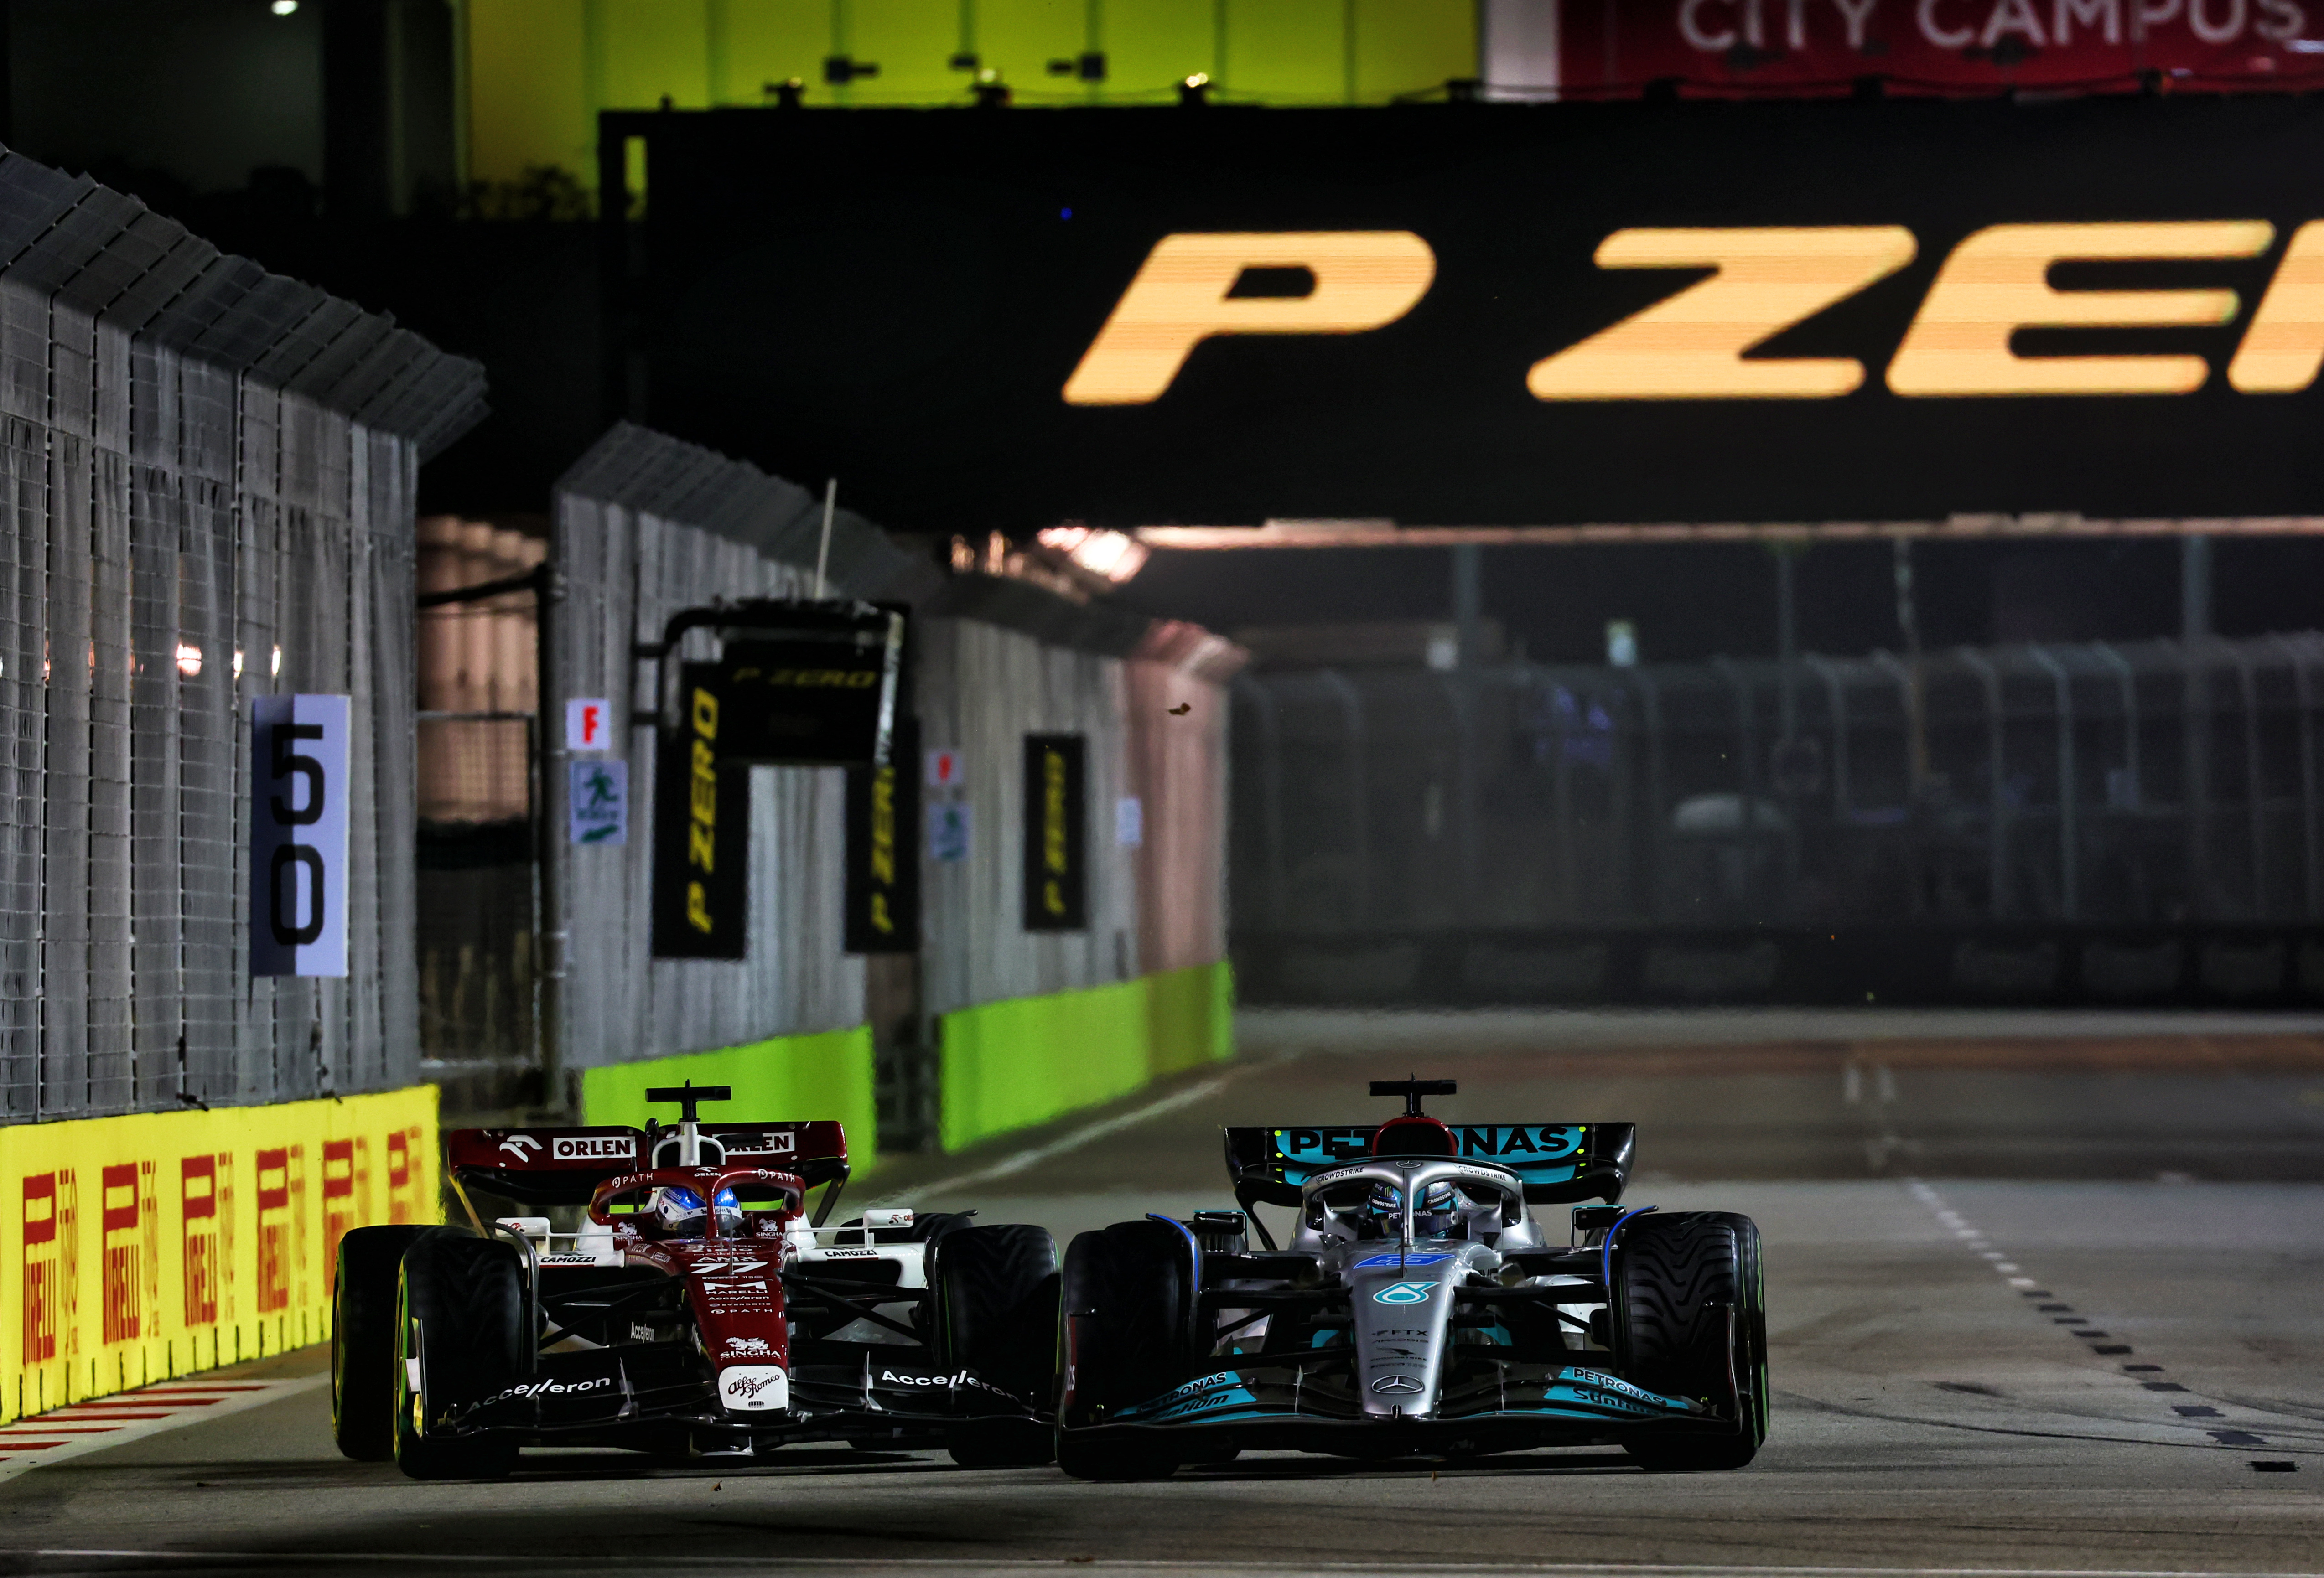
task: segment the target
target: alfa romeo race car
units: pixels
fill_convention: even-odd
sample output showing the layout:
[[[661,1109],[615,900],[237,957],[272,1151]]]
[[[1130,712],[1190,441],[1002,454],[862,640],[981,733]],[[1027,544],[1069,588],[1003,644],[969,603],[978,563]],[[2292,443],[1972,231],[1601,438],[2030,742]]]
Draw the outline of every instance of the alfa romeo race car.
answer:
[[[1198,1212],[1188,1223],[1154,1216],[1076,1236],[1065,1256],[1058,1463],[1090,1480],[1151,1477],[1250,1449],[1298,1449],[1360,1458],[1473,1454],[1551,1445],[1616,1444],[1650,1470],[1738,1468],[1752,1460],[1767,1430],[1766,1330],[1758,1230],[1747,1217],[1725,1213],[1661,1214],[1619,1204],[1636,1140],[1632,1124],[1500,1124],[1452,1127],[1422,1111],[1423,1096],[1455,1093],[1452,1080],[1373,1082],[1373,1096],[1403,1096],[1406,1113],[1377,1126],[1227,1129],[1226,1156],[1240,1211]],[[1265,1203],[1297,1210],[1291,1244],[1279,1250],[1255,1207]],[[1529,1207],[1586,1201],[1554,1243]]]
[[[700,1124],[697,1105],[731,1099],[728,1088],[687,1087],[648,1090],[647,1100],[680,1106],[677,1126],[473,1129],[448,1135],[448,1174],[470,1217],[467,1226],[373,1226],[350,1231],[340,1243],[334,1294],[333,1406],[337,1445],[350,1458],[394,1462],[415,1479],[504,1475],[524,1445],[619,1446],[676,1456],[741,1456],[790,1442],[842,1439],[859,1446],[944,1446],[965,1466],[1009,1466],[1050,1462],[1058,1278],[1055,1241],[1039,1226],[971,1225],[966,1216],[873,1209],[835,1228],[823,1224],[849,1173],[844,1135],[837,1122]],[[471,1188],[539,1207],[585,1207],[572,1232],[553,1231],[548,1216],[483,1219],[468,1201]],[[805,1195],[825,1189],[811,1221]]]

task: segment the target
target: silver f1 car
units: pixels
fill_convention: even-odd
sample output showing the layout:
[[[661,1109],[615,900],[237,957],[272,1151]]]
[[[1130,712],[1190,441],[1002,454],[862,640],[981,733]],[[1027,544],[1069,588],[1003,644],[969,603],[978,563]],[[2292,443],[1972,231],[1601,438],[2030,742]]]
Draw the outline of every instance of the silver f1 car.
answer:
[[[1187,1224],[1156,1216],[1076,1236],[1064,1261],[1058,1463],[1084,1479],[1146,1478],[1250,1449],[1299,1449],[1360,1458],[1462,1455],[1554,1445],[1616,1444],[1648,1469],[1734,1469],[1750,1462],[1766,1434],[1766,1330],[1758,1230],[1747,1217],[1725,1213],[1665,1214],[1618,1205],[1636,1137],[1631,1124],[1449,1125],[1422,1112],[1421,1096],[1455,1092],[1453,1081],[1373,1082],[1372,1095],[1404,1096],[1406,1114],[1376,1127],[1229,1128],[1226,1156],[1242,1211],[1200,1212]],[[1254,1208],[1264,1202],[1297,1208],[1291,1245],[1278,1251]],[[1528,1207],[1585,1201],[1557,1243]]]

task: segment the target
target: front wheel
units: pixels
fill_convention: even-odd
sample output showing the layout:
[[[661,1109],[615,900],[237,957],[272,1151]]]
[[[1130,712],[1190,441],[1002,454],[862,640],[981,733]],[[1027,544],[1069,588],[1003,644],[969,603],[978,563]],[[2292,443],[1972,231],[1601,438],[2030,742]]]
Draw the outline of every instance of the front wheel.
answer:
[[[1730,1372],[1741,1417],[1733,1435],[1648,1436],[1625,1445],[1626,1453],[1651,1471],[1736,1470],[1753,1461],[1768,1428],[1765,1296],[1759,1232],[1748,1217],[1729,1213],[1684,1213],[1633,1218],[1619,1239],[1618,1309],[1622,1329],[1625,1378],[1654,1392],[1717,1404],[1727,1399]]]
[[[402,1258],[398,1302],[394,1457],[400,1470],[415,1480],[502,1478],[514,1466],[517,1445],[506,1436],[433,1434],[453,1409],[483,1402],[515,1384],[529,1368],[530,1340],[523,1262],[515,1246],[503,1240],[480,1238],[449,1228],[433,1230],[412,1243]]]
[[[394,1457],[396,1400],[395,1375],[398,1283],[402,1255],[411,1243],[431,1229],[424,1225],[395,1225],[359,1227],[346,1233],[339,1242],[334,1273],[331,1387],[334,1439],[342,1454],[357,1461],[385,1462]]]
[[[1047,1229],[1031,1225],[958,1226],[936,1239],[928,1255],[927,1281],[934,1293],[934,1346],[937,1363],[947,1369],[965,1369],[1038,1408],[1045,1406],[1056,1390],[1054,1335],[1057,1323],[1059,1276],[1056,1243]]]

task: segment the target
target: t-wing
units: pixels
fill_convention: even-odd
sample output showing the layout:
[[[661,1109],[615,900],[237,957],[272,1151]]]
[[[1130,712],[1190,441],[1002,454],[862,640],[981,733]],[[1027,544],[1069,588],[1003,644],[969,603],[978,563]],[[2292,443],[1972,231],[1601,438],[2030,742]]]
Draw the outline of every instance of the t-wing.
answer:
[[[1635,1146],[1635,1124],[1626,1123],[1449,1124],[1460,1159],[1489,1161],[1517,1174],[1528,1204],[1556,1204],[1594,1199],[1616,1202],[1622,1192]],[[1369,1156],[1378,1125],[1315,1126],[1296,1127],[1230,1127],[1225,1130],[1226,1159],[1239,1200],[1247,1207],[1254,1202],[1295,1206],[1301,1204],[1301,1186],[1313,1175]]]
[[[677,1129],[641,1130],[624,1126],[586,1127],[459,1130],[447,1135],[449,1165],[460,1181],[521,1202],[543,1206],[588,1204],[597,1185],[615,1176],[676,1163]],[[701,1124],[699,1132],[705,1164],[765,1166],[797,1177],[808,1187],[845,1182],[850,1170],[843,1126],[836,1120],[764,1124]]]

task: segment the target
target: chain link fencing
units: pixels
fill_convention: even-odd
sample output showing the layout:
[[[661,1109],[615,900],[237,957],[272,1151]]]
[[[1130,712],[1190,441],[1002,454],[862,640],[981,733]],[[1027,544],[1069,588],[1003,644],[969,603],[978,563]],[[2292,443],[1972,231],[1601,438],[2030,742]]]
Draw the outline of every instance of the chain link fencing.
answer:
[[[0,1115],[17,1122],[392,1088],[417,1077],[412,947],[412,498],[418,463],[482,417],[483,371],[347,303],[227,255],[121,194],[0,151]],[[296,691],[352,696],[349,976],[342,979],[251,978],[246,957],[250,697]]]
[[[1331,669],[1248,674],[1238,680],[1235,931],[1261,993],[1546,1000],[1780,994],[1814,975],[1818,995],[1839,988],[1785,951],[1876,931],[1899,950],[1917,930],[1944,944],[1925,990],[1978,995],[2301,999],[2324,995],[2324,799],[2317,752],[2324,637],[2301,634],[2229,641],[2015,646],[1902,656],[1592,668],[1517,665],[1466,671]],[[1736,950],[1691,986],[1670,941],[1721,933]],[[2121,966],[2124,949],[2149,950],[2144,965]],[[2225,948],[2262,962],[2217,964]]]

